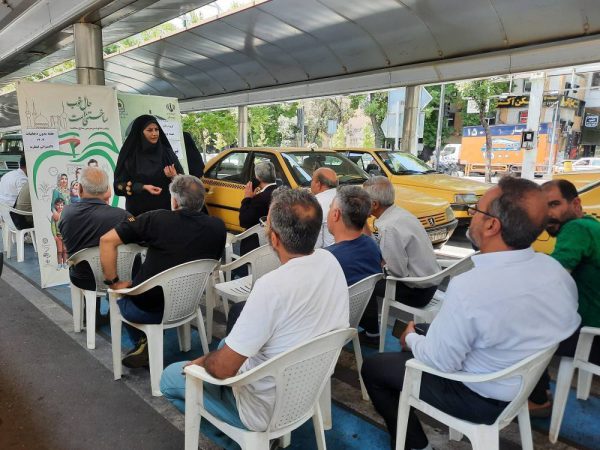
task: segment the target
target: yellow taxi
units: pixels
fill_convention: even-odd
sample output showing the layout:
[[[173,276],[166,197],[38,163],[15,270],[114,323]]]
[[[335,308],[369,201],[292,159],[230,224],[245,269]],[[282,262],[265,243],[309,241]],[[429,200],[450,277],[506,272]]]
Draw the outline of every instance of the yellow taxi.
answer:
[[[267,160],[274,163],[278,184],[295,188],[309,188],[312,174],[318,167],[328,167],[335,171],[341,185],[350,184],[363,184],[369,175],[343,155],[332,151],[303,148],[239,148],[225,151],[208,162],[203,179],[206,189],[206,205],[211,215],[221,218],[230,231],[242,231],[239,222],[239,208],[244,195],[244,186],[248,181],[253,180],[254,166],[259,162]],[[448,202],[442,199],[396,185],[396,204],[408,210],[419,219],[427,231],[433,245],[437,247],[445,243],[451,236],[458,223]]]
[[[600,220],[600,179],[599,179],[578,189],[584,213],[593,216],[596,220]],[[553,251],[555,244],[555,238],[551,237],[545,230],[537,239],[532,246],[536,251],[549,254]],[[552,178],[563,178],[568,179],[567,177],[563,177],[562,174],[557,174]],[[569,181],[573,181],[570,178]]]
[[[552,179],[565,179],[569,181],[575,185],[578,190],[596,181],[600,181],[600,170],[596,170],[594,171],[566,171],[554,174]]]
[[[339,148],[334,150],[344,154],[358,166],[370,174],[380,174],[386,176],[396,186],[402,186],[428,195],[446,200],[451,206],[457,219],[461,222],[470,222],[470,217],[467,211],[468,206],[475,204],[478,200],[491,186],[485,183],[461,178],[440,173],[432,169],[420,160],[408,153],[386,149],[348,148]]]

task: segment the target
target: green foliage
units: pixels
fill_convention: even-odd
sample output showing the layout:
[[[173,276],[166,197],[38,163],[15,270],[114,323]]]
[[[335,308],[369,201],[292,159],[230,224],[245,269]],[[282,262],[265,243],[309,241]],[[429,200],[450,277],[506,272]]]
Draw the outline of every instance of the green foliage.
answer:
[[[352,116],[354,112],[348,99],[344,97],[331,97],[329,98],[309,100],[304,103],[305,107],[305,131],[307,143],[315,143],[321,147],[327,134],[328,120],[336,120],[338,123],[338,128],[345,125]]]
[[[376,92],[362,95],[351,96],[350,101],[351,106],[355,109],[362,108],[364,112],[371,120],[371,127],[373,134],[373,147],[383,147],[384,145],[385,137],[381,126],[384,119],[387,114],[388,102],[388,92]]]
[[[366,148],[371,148],[375,147],[375,141],[374,134],[372,128],[372,126],[366,124],[363,130],[363,147]]]
[[[199,146],[203,149],[212,146],[216,146],[217,142],[227,145],[231,145],[235,143],[237,139],[237,116],[233,114],[231,110],[222,110],[218,111],[189,113],[182,116],[182,126],[183,130],[189,132]]]
[[[346,129],[345,124],[342,124],[337,127],[336,133],[333,136],[331,140],[331,147],[345,147],[346,145]]]
[[[298,105],[295,102],[290,104],[278,104],[263,106],[252,107],[248,109],[249,132],[249,142],[251,146],[280,146],[283,138],[279,125],[279,118],[282,117],[290,118],[295,117]]]
[[[483,125],[484,118],[494,114],[496,109],[497,100],[497,96],[508,89],[507,83],[505,82],[498,83],[487,79],[475,80],[457,84],[459,91],[463,99],[470,99],[475,102],[479,111],[480,124]]]
[[[426,88],[428,92],[433,98],[424,110],[425,116],[423,136],[423,143],[425,148],[435,149],[437,132],[438,112],[440,108],[441,85],[431,86]],[[456,88],[453,84],[447,84],[445,90],[445,94],[444,103],[456,104],[458,96],[458,92]],[[442,146],[448,142],[448,138],[453,132],[455,128],[447,126],[447,120],[444,118],[442,128],[442,138],[441,142]],[[443,112],[443,105],[441,108]]]

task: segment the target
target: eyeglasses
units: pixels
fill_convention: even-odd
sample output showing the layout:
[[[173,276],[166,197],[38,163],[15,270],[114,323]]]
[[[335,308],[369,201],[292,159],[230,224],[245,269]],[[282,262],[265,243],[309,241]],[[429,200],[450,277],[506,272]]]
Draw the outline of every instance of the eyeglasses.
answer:
[[[472,206],[469,206],[467,209],[467,213],[471,216],[473,216],[478,212],[485,215],[489,217],[498,219],[498,217],[487,212],[481,210],[476,207]]]

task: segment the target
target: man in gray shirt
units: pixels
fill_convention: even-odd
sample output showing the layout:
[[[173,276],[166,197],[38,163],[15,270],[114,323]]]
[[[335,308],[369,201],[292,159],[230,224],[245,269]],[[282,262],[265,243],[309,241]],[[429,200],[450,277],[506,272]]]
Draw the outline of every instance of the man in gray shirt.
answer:
[[[108,176],[102,169],[95,167],[87,167],[82,170],[80,177],[80,202],[73,203],[65,207],[58,226],[67,250],[71,255],[83,249],[98,246],[100,237],[128,218],[130,214],[126,211],[117,207],[112,207],[108,204],[111,194]],[[91,267],[84,262],[70,268],[69,273],[71,282],[77,287],[87,290],[95,290],[96,286]]]
[[[364,188],[369,194],[372,202],[371,213],[376,219],[374,225],[374,234],[379,246],[386,265],[388,274],[397,277],[422,277],[432,275],[440,271],[431,242],[423,226],[415,216],[394,204],[395,194],[393,184],[384,176],[375,176],[364,182]],[[363,342],[378,346],[379,338],[378,310],[377,297],[383,297],[385,293],[385,280],[381,280],[377,284],[373,295],[365,311],[360,325],[364,329]],[[437,285],[421,288],[413,288],[401,283],[397,283],[395,300],[413,307],[422,307],[428,304],[437,289]],[[383,329],[387,324],[382,324]]]

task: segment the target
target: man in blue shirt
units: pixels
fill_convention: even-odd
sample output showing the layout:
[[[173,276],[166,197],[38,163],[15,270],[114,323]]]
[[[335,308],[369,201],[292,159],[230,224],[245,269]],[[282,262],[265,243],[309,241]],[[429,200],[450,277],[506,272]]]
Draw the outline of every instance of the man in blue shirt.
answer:
[[[371,201],[369,195],[361,186],[344,186],[339,188],[329,210],[327,218],[327,226],[330,232],[334,236],[335,244],[325,248],[336,257],[344,272],[348,287],[367,277],[382,272],[382,255],[375,241],[370,237],[362,233],[371,210]]]

